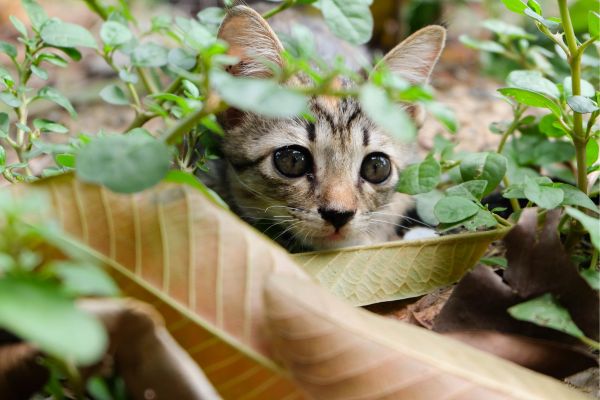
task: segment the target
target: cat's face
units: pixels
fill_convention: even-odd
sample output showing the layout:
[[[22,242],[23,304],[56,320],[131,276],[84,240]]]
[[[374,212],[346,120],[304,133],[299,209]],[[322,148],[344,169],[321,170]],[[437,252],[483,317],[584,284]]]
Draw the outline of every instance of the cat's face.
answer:
[[[415,160],[415,147],[397,141],[374,124],[362,111],[359,102],[351,98],[340,99],[322,96],[311,99],[310,106],[315,122],[309,122],[303,119],[268,119],[252,114],[236,114],[235,122],[229,122],[222,149],[228,162],[227,178],[232,204],[243,217],[279,239],[292,239],[307,248],[319,249],[380,242],[390,238],[401,215],[410,205],[410,198],[395,192],[400,173],[407,164]],[[265,76],[267,72],[249,54],[279,63],[281,45],[260,16],[246,7],[236,7],[223,24],[219,35],[230,43],[231,52],[242,59],[242,67],[229,69],[241,75]],[[418,76],[427,78],[443,44],[443,33],[436,29],[434,54],[424,61],[420,58],[414,63],[414,68],[406,68],[405,50],[402,57],[393,54],[402,48],[395,49],[384,59],[392,69],[395,62],[407,71],[402,77],[414,80]],[[416,42],[419,51],[428,50],[420,40]],[[253,40],[247,40],[246,35],[252,35]]]

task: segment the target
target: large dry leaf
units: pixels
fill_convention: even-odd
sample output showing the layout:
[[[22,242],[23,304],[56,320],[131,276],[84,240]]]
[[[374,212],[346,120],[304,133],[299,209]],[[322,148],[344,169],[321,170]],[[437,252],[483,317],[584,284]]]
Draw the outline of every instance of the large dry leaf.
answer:
[[[458,281],[481,257],[491,242],[504,236],[509,230],[504,229],[482,232],[460,234],[428,239],[392,242],[366,247],[358,247],[299,254],[294,256],[297,262],[322,285],[338,296],[344,298],[354,305],[360,306],[418,296]]]
[[[51,200],[51,213],[68,233],[88,245],[95,256],[110,267],[115,279],[124,293],[153,305],[163,317],[171,334],[201,367],[213,385],[225,399],[296,399],[302,397],[294,385],[271,359],[264,329],[263,287],[266,276],[276,272],[307,278],[283,250],[193,189],[175,185],[164,185],[136,195],[118,195],[98,186],[81,183],[70,176],[61,176],[30,185],[15,185],[10,188],[16,195],[31,196],[40,193],[48,195]],[[74,240],[73,246],[83,246]]]
[[[440,399],[469,400],[532,399],[547,400],[586,399],[582,395],[557,381],[429,331],[374,315],[363,310],[353,308],[311,283],[288,277],[274,276],[269,279],[265,294],[268,318],[274,346],[283,361],[292,373],[295,380],[314,398],[330,400],[345,399],[368,400],[372,399],[419,400]]]

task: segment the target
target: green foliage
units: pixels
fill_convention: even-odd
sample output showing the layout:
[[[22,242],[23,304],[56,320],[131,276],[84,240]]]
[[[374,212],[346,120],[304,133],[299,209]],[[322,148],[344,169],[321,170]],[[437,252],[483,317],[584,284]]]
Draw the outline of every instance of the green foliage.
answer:
[[[168,171],[171,159],[171,153],[169,147],[144,132],[136,131],[123,136],[119,135],[104,136],[95,138],[77,154],[76,161],[77,176],[84,181],[103,184],[113,191],[121,193],[130,193],[140,191],[153,186],[165,177]]]
[[[36,222],[47,206],[47,199],[35,197],[15,201],[5,193],[0,198],[0,326],[39,347],[45,354],[66,364],[89,365],[97,361],[103,355],[107,345],[107,337],[103,327],[99,321],[75,307],[74,298],[79,295],[117,295],[116,286],[104,271],[93,264],[72,246],[71,242],[54,225]],[[48,258],[42,250],[46,246],[67,256],[66,260],[57,261]]]

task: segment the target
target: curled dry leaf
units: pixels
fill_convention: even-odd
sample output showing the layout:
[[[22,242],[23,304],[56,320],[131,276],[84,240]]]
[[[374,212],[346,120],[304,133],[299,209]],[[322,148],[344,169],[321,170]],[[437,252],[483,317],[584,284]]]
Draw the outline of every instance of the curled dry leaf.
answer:
[[[173,337],[202,369],[222,397],[228,399],[300,398],[301,394],[277,364],[271,360],[269,346],[264,333],[264,309],[262,293],[265,277],[277,271],[304,279],[308,279],[294,263],[286,252],[242,222],[234,215],[211,202],[199,192],[188,187],[168,184],[134,195],[118,195],[98,186],[82,183],[67,175],[40,181],[31,185],[15,185],[8,187],[18,196],[45,194],[50,199],[51,217],[57,219],[67,233],[80,240],[71,242],[73,246],[87,252],[109,266],[109,270],[124,294],[151,304],[165,320],[166,327]]]
[[[600,305],[598,294],[581,276],[562,245],[557,228],[561,215],[560,209],[548,211],[542,227],[538,230],[537,210],[529,208],[523,211],[518,224],[505,239],[507,251],[508,267],[503,277],[513,290],[517,292],[522,299],[529,299],[548,293],[552,293],[569,312],[577,325],[587,336],[595,340],[599,340],[599,332],[598,327],[600,323],[598,311]]]
[[[583,395],[552,379],[424,329],[377,316],[363,310],[353,308],[311,283],[288,277],[274,275],[270,279],[265,292],[268,320],[274,346],[283,361],[292,373],[295,380],[312,398],[329,400],[344,399],[451,399],[455,400],[478,399],[494,400],[505,399],[586,399]]]
[[[505,356],[530,368],[557,377],[564,377],[592,365],[597,365],[597,361],[576,338],[561,332],[512,318],[506,309],[545,293],[553,293],[563,306],[567,308],[580,328],[593,339],[598,337],[598,295],[579,274],[561,244],[557,231],[560,214],[559,210],[547,212],[542,225],[538,230],[537,209],[524,209],[518,224],[505,238],[508,266],[502,277],[486,267],[478,266],[462,279],[434,322],[434,330],[443,333],[471,331],[495,331],[506,336],[503,341],[496,337],[496,345],[492,352],[500,356]],[[479,334],[461,335],[465,342],[472,340],[474,346],[481,347],[482,340]],[[512,358],[520,352],[522,357]],[[522,337],[517,342],[515,336]]]
[[[597,359],[586,351],[574,346],[546,340],[536,339],[518,335],[514,335],[490,331],[460,331],[447,333],[446,336],[459,340],[469,345],[479,349],[541,373],[559,378],[562,378],[591,367],[597,366]]]
[[[39,351],[32,345],[25,343],[2,343],[0,346],[0,398],[4,400],[15,400],[28,399],[38,390],[43,386],[49,377],[48,370],[39,363]]]
[[[81,308],[100,318],[106,327],[110,338],[109,354],[113,360],[112,364],[124,381],[129,395],[135,400],[145,400],[149,398],[166,399],[182,399],[215,400],[221,399],[202,372],[187,353],[176,343],[163,326],[162,319],[151,306],[141,302],[132,300],[88,299],[78,302]]]
[[[501,238],[508,232],[504,229],[483,232],[469,233],[417,240],[391,242],[375,245],[297,254],[294,259],[312,276],[333,293],[355,305],[360,306],[418,296],[458,281],[481,257],[491,242]]]

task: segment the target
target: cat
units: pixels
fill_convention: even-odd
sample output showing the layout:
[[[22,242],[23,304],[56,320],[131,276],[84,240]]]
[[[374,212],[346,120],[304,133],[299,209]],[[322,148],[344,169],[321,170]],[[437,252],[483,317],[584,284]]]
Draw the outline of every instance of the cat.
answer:
[[[226,131],[222,143],[223,160],[214,167],[217,174],[215,189],[236,213],[289,248],[299,250],[316,250],[377,243],[396,238],[396,225],[413,206],[411,198],[395,191],[401,171],[410,163],[416,161],[416,145],[399,142],[376,125],[365,115],[357,99],[316,96],[310,99],[309,108],[316,121],[310,122],[301,118],[271,119],[258,115],[231,109],[219,117]],[[226,70],[233,75],[265,78],[273,73],[265,61],[281,66],[283,46],[267,22],[254,9],[240,5],[229,9],[217,35],[229,44],[228,53],[240,61]],[[412,83],[426,84],[444,46],[446,30],[442,26],[431,25],[415,33],[391,50],[382,60],[392,72]],[[422,122],[422,113],[415,107],[410,110],[417,123]],[[288,85],[308,85],[305,78],[297,76]],[[352,83],[340,80],[336,84],[344,87]]]

